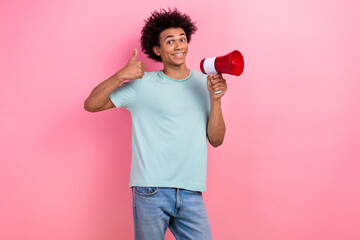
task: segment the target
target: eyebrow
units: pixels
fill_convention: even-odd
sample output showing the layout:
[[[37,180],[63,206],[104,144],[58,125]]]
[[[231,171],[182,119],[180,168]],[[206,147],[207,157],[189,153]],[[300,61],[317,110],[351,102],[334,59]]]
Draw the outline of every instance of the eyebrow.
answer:
[[[172,35],[168,35],[165,39],[166,41],[166,39],[172,37],[176,37]],[[185,35],[185,33],[181,33],[179,36]]]

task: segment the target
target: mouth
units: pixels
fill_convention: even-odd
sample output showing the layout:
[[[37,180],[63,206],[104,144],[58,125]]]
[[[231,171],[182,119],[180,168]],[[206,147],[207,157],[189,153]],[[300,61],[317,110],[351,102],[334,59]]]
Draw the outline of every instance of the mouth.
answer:
[[[184,55],[184,53],[179,53],[175,54],[172,54],[172,56],[174,56],[176,58],[182,58]]]

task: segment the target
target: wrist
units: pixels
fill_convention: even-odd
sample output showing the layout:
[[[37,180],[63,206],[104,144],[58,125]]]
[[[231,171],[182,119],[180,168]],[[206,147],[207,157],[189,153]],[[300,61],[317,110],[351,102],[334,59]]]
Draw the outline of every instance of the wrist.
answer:
[[[116,81],[120,84],[124,81],[125,81],[125,79],[122,72],[121,71],[121,70],[117,72],[114,76]]]
[[[221,98],[217,99],[214,99],[210,101],[212,106],[221,106]]]

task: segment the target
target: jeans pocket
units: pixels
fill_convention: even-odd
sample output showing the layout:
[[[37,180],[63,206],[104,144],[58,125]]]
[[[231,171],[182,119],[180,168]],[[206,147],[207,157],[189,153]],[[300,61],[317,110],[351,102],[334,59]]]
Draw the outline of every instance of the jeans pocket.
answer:
[[[144,196],[150,196],[155,195],[158,191],[158,187],[141,187],[135,186],[134,188],[134,192],[139,195]]]

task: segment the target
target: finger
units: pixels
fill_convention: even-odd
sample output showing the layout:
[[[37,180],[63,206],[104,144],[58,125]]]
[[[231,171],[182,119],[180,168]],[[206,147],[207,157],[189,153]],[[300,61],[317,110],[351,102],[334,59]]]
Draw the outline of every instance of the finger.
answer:
[[[224,83],[221,82],[216,84],[214,85],[209,86],[213,89],[223,88],[227,88],[227,84],[225,83]]]
[[[211,85],[211,84],[212,83],[208,84],[207,88],[208,88],[209,93],[213,93],[214,91],[214,90]],[[210,81],[210,80],[209,79],[209,81]]]
[[[228,90],[225,88],[215,88],[217,89],[213,89],[212,92],[212,93],[217,95],[218,97],[219,93],[221,93],[226,94],[224,93]]]
[[[218,74],[215,75],[211,78],[216,79],[223,79],[222,75]]]
[[[211,76],[208,76],[207,83],[208,88],[211,88],[212,84],[210,77]]]
[[[223,87],[218,87],[220,88],[215,88],[214,87],[213,92],[219,92],[217,91],[225,92],[227,89]]]
[[[213,74],[213,79],[220,78],[222,78],[222,74],[218,73],[214,75]]]
[[[225,80],[223,79],[216,79],[212,81],[211,82],[212,86],[216,85],[217,84],[225,84]]]
[[[136,60],[138,53],[137,47],[136,49],[135,47],[134,52],[130,60]]]
[[[211,84],[212,87],[223,86],[227,85],[226,82],[222,81],[218,81],[218,82],[213,81]]]
[[[223,92],[220,92],[217,94],[216,95],[217,98],[220,98],[224,96],[225,92],[226,91],[221,91]]]
[[[215,92],[225,90],[225,87],[215,87],[217,88],[212,88],[212,91]]]
[[[219,74],[217,74],[213,76],[212,79],[212,80],[216,81],[215,80],[221,79],[226,80]]]

